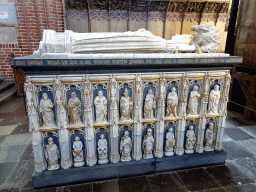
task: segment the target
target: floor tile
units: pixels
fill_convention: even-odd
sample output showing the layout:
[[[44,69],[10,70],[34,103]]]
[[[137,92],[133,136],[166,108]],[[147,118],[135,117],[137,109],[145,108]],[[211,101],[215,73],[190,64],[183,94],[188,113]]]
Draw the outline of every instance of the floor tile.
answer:
[[[255,183],[256,181],[256,158],[254,155],[253,157],[249,157],[239,158],[231,161],[230,163],[234,164],[235,166],[239,168],[239,170],[249,177],[254,180]]]
[[[26,145],[21,145],[23,146],[9,146],[2,149],[0,147],[0,163],[11,162],[15,162],[19,160],[24,151],[26,147]]]
[[[234,140],[244,140],[251,139],[255,139],[255,138],[248,134],[238,128],[225,128],[224,130],[225,134]]]
[[[162,174],[149,175],[148,178],[150,185],[154,192],[164,191],[173,192],[177,192],[177,191],[181,192],[185,191],[184,192],[188,191],[184,184],[182,182],[176,173],[175,171],[174,173]]]
[[[229,141],[233,141],[233,139],[226,135],[224,131],[224,133],[222,139],[223,142]]]
[[[29,124],[21,124],[19,125],[15,128],[11,134],[20,134],[29,133]]]
[[[32,144],[30,143],[29,143],[23,153],[20,159],[23,160],[25,160],[34,159],[33,152]]]
[[[31,134],[29,133],[26,134],[20,134],[10,135],[7,137],[6,138],[4,142],[2,142],[1,146],[0,144],[0,148],[2,148],[11,146],[22,145],[28,145],[31,141]]]
[[[240,185],[227,187],[225,188],[227,192],[254,192],[256,191],[256,187],[255,184],[247,184],[245,185]]]
[[[223,142],[223,147],[224,149],[227,153],[227,158],[230,160],[237,158],[246,157],[250,157],[254,156],[251,152],[247,151],[247,150],[236,143],[237,142],[231,141],[227,141],[229,142]]]
[[[220,187],[213,179],[203,168],[198,168],[200,169],[193,169],[181,171],[177,171],[177,173],[180,178],[183,182],[189,191],[194,191],[211,189],[220,188]]]
[[[249,121],[244,119],[240,117],[230,117],[232,118],[227,118],[226,121],[225,128],[234,127],[238,127],[245,126],[254,125],[255,123],[256,122]]]
[[[0,185],[5,182],[5,181],[11,172],[14,168],[16,164],[17,163],[10,162],[6,162],[8,163],[0,163]]]
[[[119,190],[118,181],[119,180],[109,180],[111,181],[107,181],[101,182],[93,183],[93,191],[96,192],[117,192]]]
[[[14,98],[12,99],[1,106],[0,105],[0,109],[1,113],[9,113],[13,112],[19,108],[21,106],[19,105],[24,105],[23,102],[24,101],[18,100],[15,98]]]
[[[240,171],[237,167],[230,163],[226,163],[226,165],[216,166],[210,167],[206,167],[206,171],[210,174],[219,185],[224,187],[228,186],[232,186],[240,184],[244,184],[253,183],[254,181]]]
[[[223,188],[218,188],[206,190],[196,191],[197,192],[226,192],[225,188],[221,187]]]
[[[238,128],[250,135],[256,138],[256,125],[252,125],[254,126],[246,126],[240,127]]]
[[[0,146],[1,144],[5,139],[7,136],[5,135],[1,135],[0,138]]]
[[[10,174],[8,178],[5,182],[10,184],[9,185],[15,188],[22,188],[30,179],[31,181],[31,175],[33,174],[34,170],[34,161],[32,160],[21,160],[15,167],[11,174]]]
[[[126,192],[124,191],[131,192],[148,192],[152,191],[150,185],[146,176],[137,176],[139,177],[134,177],[119,179],[118,183],[119,185],[119,192]]]
[[[3,120],[5,119],[0,119],[0,124]]]
[[[248,151],[249,151],[255,155],[256,155],[256,139],[248,139],[250,140],[236,141],[235,142],[235,143],[246,149]]]
[[[0,126],[0,135],[10,135],[13,131],[19,124],[15,124],[17,125],[10,125],[4,126]]]

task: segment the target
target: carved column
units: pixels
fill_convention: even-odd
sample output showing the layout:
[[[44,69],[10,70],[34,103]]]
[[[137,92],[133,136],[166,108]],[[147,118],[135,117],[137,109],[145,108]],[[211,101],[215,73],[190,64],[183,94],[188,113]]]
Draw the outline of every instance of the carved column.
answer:
[[[142,75],[138,74],[136,76],[135,88],[134,105],[134,142],[133,155],[133,159],[136,160],[141,160],[142,158],[141,143],[142,145],[142,94],[143,92],[142,87],[141,76]]]
[[[92,96],[92,91],[91,84],[87,77],[87,80],[83,82],[83,90],[84,116],[85,129],[86,137],[86,147],[87,151],[86,156],[86,161],[87,165],[92,166],[93,166],[96,164],[96,160],[97,162],[95,151],[96,153],[95,145],[94,141],[95,141],[94,137],[93,120],[92,103],[91,94]]]
[[[183,155],[184,153],[184,132],[186,124],[186,109],[187,103],[188,87],[188,83],[189,81],[185,73],[182,81],[181,91],[179,95],[180,95],[180,100],[178,110],[178,115],[179,119],[178,121],[176,131],[177,129],[176,136],[176,143],[175,154],[178,155]]]
[[[204,149],[203,143],[204,139],[204,137],[206,121],[207,108],[209,93],[209,85],[210,79],[208,75],[207,74],[204,78],[202,90],[203,90],[202,92],[201,103],[200,116],[198,125],[198,129],[196,137],[196,152],[201,153],[203,153]]]
[[[155,138],[156,136],[155,154],[155,157],[160,158],[164,157],[163,156],[163,142],[164,126],[165,108],[165,87],[165,78],[163,75],[165,74],[162,74],[160,81],[160,85],[158,88],[158,96],[157,117],[156,133]]]
[[[28,78],[25,83],[24,86],[24,91],[26,92],[27,108],[28,115],[29,119],[29,131],[31,132],[32,136],[32,144],[34,155],[35,167],[35,171],[37,172],[41,172],[45,170],[46,168],[46,163],[44,155],[44,150],[42,134],[39,130],[38,113],[37,107],[36,98],[34,87],[30,82],[30,79]]]
[[[112,163],[116,163],[119,162],[120,158],[119,152],[118,133],[118,118],[117,99],[117,83],[115,78],[114,75],[111,79],[110,86],[110,113],[109,111],[110,117],[110,148],[110,160]]]
[[[221,95],[219,107],[219,113],[220,115],[217,122],[217,132],[216,141],[215,150],[222,150],[223,148],[222,140],[223,136],[224,128],[226,119],[227,111],[226,111],[228,99],[229,99],[229,91],[231,79],[230,73],[228,72],[224,79],[224,84],[221,88],[220,93],[221,91]]]
[[[55,92],[55,100],[57,111],[57,116],[56,114],[57,122],[57,126],[59,130],[59,140],[61,156],[61,166],[63,169],[67,169],[71,167],[72,163],[71,158],[71,154],[69,136],[67,127],[66,110],[63,101],[63,94],[62,96],[63,91],[63,87],[60,81],[58,76],[56,77]]]

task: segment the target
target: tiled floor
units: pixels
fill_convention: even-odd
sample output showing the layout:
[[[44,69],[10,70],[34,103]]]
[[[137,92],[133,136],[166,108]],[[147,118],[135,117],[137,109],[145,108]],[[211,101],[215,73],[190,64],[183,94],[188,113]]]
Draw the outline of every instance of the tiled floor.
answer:
[[[183,192],[187,191],[236,192],[256,192],[256,123],[250,122],[238,117],[235,114],[229,113],[227,120],[224,137],[224,147],[227,153],[227,158],[226,165],[218,166],[213,166],[155,174],[135,177],[114,179],[105,181],[88,183],[36,190],[32,188],[31,176],[34,170],[34,166],[31,140],[28,128],[28,120],[26,116],[23,102],[23,98],[14,98],[9,102],[0,107],[0,192],[8,191],[12,192],[27,191],[58,192],[103,191],[111,192],[122,191],[130,191],[134,192],[139,191],[143,191],[147,192],[154,191]]]

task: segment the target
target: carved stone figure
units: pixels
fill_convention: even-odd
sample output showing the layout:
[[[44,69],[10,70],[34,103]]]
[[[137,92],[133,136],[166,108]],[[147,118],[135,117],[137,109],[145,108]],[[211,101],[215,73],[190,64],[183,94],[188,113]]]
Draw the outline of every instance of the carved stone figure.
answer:
[[[48,168],[46,169],[50,170],[59,169],[60,165],[59,165],[58,161],[60,157],[58,148],[57,146],[53,141],[52,137],[50,137],[49,136],[48,143],[45,147],[45,154],[46,160],[48,164]]]
[[[156,103],[155,98],[153,94],[152,89],[150,89],[149,88],[148,93],[146,96],[144,106],[144,117],[145,119],[149,119],[154,118],[154,111],[156,108]]]
[[[204,147],[205,145],[204,150],[207,151],[211,151],[215,150],[213,149],[214,145],[213,147],[214,139],[214,130],[213,132],[214,125],[211,121],[209,124],[209,126],[205,133],[205,143]]]
[[[98,163],[100,164],[104,164],[108,163],[109,159],[108,161],[108,154],[107,156],[108,149],[107,144],[107,140],[106,140],[104,135],[102,134],[101,133],[100,138],[98,141]]]
[[[77,54],[100,53],[164,53],[170,50],[174,51],[177,47],[182,52],[196,51],[196,46],[199,46],[203,52],[210,53],[216,53],[220,42],[220,37],[217,28],[213,25],[200,25],[198,26],[194,26],[190,29],[197,33],[192,35],[176,35],[170,40],[166,40],[158,36],[153,35],[150,31],[143,29],[133,32],[130,31],[126,32],[116,32],[94,33],[78,33],[67,30],[63,33],[56,32],[52,30],[45,30],[42,41],[40,41],[39,50],[34,52],[34,55],[38,55],[42,56],[44,54],[55,53],[58,48],[58,53]],[[47,49],[47,46],[51,46],[53,49]],[[192,36],[194,44],[191,43]],[[64,39],[61,43],[59,39]],[[104,44],[104,46],[99,46],[100,44]]]
[[[193,88],[193,90],[191,91],[188,103],[188,114],[191,115],[198,115],[198,100],[200,97],[201,96],[198,91],[198,86],[195,85]]]
[[[209,99],[208,113],[210,113],[214,114],[218,113],[218,106],[220,98],[220,96],[219,85],[215,85],[213,90],[210,92]]]
[[[49,100],[47,93],[43,93],[42,97],[43,97],[40,101],[40,116],[41,122],[43,122],[42,128],[43,127],[56,127],[56,125],[54,121],[53,104],[51,100],[50,98]]]
[[[75,167],[79,167],[84,165],[83,149],[83,145],[78,136],[77,137],[76,135],[75,140],[73,143],[73,151],[74,161],[74,165]]]
[[[125,133],[123,137],[121,139],[120,145],[121,161],[128,161],[132,160],[131,156],[132,144],[131,138],[129,136],[129,132],[127,131],[125,131]]]
[[[67,109],[68,107],[68,113],[70,117],[71,121],[71,123],[77,125],[82,124],[81,119],[82,112],[81,109],[81,102],[79,98],[77,96],[75,92],[72,92],[71,94],[71,98],[69,99]]]
[[[96,123],[103,123],[107,121],[106,116],[107,118],[107,100],[105,96],[103,96],[103,92],[101,91],[99,91],[97,96],[94,101],[96,114]]]
[[[196,140],[195,134],[193,128],[193,126],[190,126],[189,129],[186,134],[186,138],[185,153],[189,154],[194,153],[194,147]]]
[[[214,25],[210,25],[206,24],[206,25],[193,26],[192,25],[191,30],[197,32],[191,36],[193,36],[194,47],[195,46],[201,48],[202,53],[203,52],[210,53],[215,53],[218,51],[218,47],[220,43],[220,39],[219,30]]]
[[[123,95],[121,98],[120,103],[120,109],[121,117],[121,121],[130,120],[130,115],[132,111],[132,108],[133,104],[131,98],[130,99],[129,94],[127,88],[125,88]]]
[[[147,130],[147,135],[144,136],[143,141],[142,147],[143,153],[143,157],[144,159],[148,159],[153,158],[153,153],[154,143],[154,139],[152,135],[152,130],[150,129]]]
[[[175,139],[174,135],[173,130],[174,129],[170,128],[167,133],[166,136],[165,152],[165,156],[173,156],[174,152],[173,153],[173,149],[175,145]]]
[[[177,116],[176,111],[176,107],[178,104],[178,96],[176,92],[176,89],[177,88],[173,87],[167,97],[167,108],[166,110],[167,116],[174,117],[176,117]]]

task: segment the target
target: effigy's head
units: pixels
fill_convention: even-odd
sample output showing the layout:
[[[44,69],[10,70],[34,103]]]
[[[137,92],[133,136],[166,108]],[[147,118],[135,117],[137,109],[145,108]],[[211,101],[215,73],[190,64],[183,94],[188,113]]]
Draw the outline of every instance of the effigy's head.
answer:
[[[174,88],[173,86],[171,89],[172,92],[175,92],[176,90],[175,86]]]
[[[150,127],[147,131],[147,135],[151,135],[152,133],[152,129]]]
[[[79,141],[80,139],[77,135],[75,138],[76,141]]]
[[[100,137],[102,139],[104,139],[105,135],[104,137],[104,134],[101,134]]]
[[[42,97],[43,95],[43,99],[48,99],[48,97],[47,93],[43,93]]]
[[[49,137],[48,142],[50,144],[54,143],[53,142],[53,141],[52,137]]]
[[[103,96],[103,92],[101,91],[99,91],[98,94],[98,96]]]
[[[206,24],[206,25],[191,26],[191,30],[196,32],[196,33],[192,35],[194,44],[192,45],[197,46],[199,46],[200,47],[202,52],[209,53],[215,53],[218,51],[218,47],[220,43],[220,39],[219,30],[214,25],[210,25]]]
[[[215,91],[219,90],[219,85],[215,85],[214,88]]]
[[[193,88],[194,91],[197,91],[198,90],[198,86],[196,84]]]
[[[73,98],[77,97],[76,93],[74,92],[72,92],[71,95],[72,99]]]
[[[148,92],[150,94],[154,93],[153,92],[152,89],[149,89]]]
[[[123,94],[126,98],[129,94],[128,91],[128,90],[126,87]]]
[[[214,125],[212,121],[211,123],[210,121],[209,126],[210,129],[213,128]]]
[[[172,132],[173,130],[173,128],[169,128],[169,132]]]
[[[129,132],[127,131],[126,130],[124,135],[127,136],[125,137],[129,136]]]

